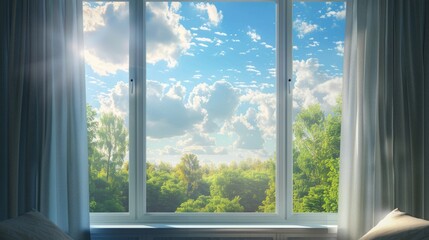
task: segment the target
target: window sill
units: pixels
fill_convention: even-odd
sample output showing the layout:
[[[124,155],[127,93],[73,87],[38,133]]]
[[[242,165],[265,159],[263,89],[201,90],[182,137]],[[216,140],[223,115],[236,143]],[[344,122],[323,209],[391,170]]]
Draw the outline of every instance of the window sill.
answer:
[[[337,225],[279,225],[275,224],[271,225],[258,225],[252,224],[238,225],[240,224],[232,225],[231,224],[225,225],[211,225],[173,224],[126,224],[122,225],[91,225],[91,234],[95,239],[99,238],[105,239],[105,236],[116,237],[139,237],[144,236],[161,237],[172,236],[180,238],[181,237],[214,237],[219,236],[228,237],[243,237],[250,236],[269,237],[273,236],[296,237],[310,237],[335,238],[337,233]]]
[[[271,224],[267,225],[265,224],[225,224],[226,225],[218,224],[104,224],[94,224],[96,225],[91,225],[91,229],[154,229],[211,229],[267,229],[272,230],[276,229],[283,230],[287,229],[290,230],[296,229],[299,230],[306,229],[310,229],[329,230],[329,232],[336,232],[337,228],[337,225],[323,225],[311,224],[307,225],[297,224],[293,225]]]

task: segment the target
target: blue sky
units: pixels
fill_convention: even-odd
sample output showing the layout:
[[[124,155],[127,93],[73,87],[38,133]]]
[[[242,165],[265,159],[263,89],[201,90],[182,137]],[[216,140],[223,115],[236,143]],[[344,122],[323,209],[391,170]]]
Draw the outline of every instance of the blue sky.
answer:
[[[189,152],[197,154],[201,160],[208,162],[227,162],[253,158],[265,159],[275,154],[276,77],[275,2],[228,2],[182,3],[152,2],[147,4],[147,66],[147,151],[148,161],[166,161],[177,162],[182,154]],[[311,104],[319,103],[328,113],[339,94],[341,87],[345,14],[344,3],[294,2],[293,18],[294,113]],[[113,112],[126,120],[128,116],[128,58],[129,12],[127,3],[116,2],[112,3],[84,3],[85,52],[87,87],[87,102],[96,108],[99,113]]]

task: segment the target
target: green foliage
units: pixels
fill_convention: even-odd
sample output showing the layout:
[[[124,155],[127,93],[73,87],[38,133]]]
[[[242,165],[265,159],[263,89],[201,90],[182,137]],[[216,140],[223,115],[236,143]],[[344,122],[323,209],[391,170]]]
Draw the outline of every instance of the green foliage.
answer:
[[[269,182],[272,175],[269,168],[271,166],[268,164],[264,166],[261,162],[257,161],[252,162],[250,161],[242,162],[237,166],[232,165],[229,167],[225,167],[220,171],[211,175],[210,180],[211,185],[210,190],[211,196],[218,196],[222,198],[226,198],[232,200],[237,197],[241,199],[240,203],[244,208],[244,212],[256,212],[264,199],[266,198],[266,192],[269,186]]]
[[[128,143],[127,139],[128,133],[124,123],[124,119],[111,113],[106,113],[101,115],[99,122],[99,125],[97,129],[97,146],[98,150],[101,154],[101,159],[106,165],[106,181],[109,182],[109,178],[111,174],[115,174],[117,169],[123,164],[125,155],[127,150]]]
[[[147,212],[174,212],[179,205],[187,199],[186,193],[186,184],[182,183],[179,178],[170,165],[163,163],[157,166],[149,163],[147,165],[147,181],[146,185],[147,201]]]
[[[197,156],[193,154],[185,154],[181,158],[179,163],[175,166],[162,162],[158,164],[147,163],[146,176],[146,203],[148,212],[276,212],[276,186],[275,181],[276,159],[262,160],[249,160],[218,165],[201,164]],[[293,127],[294,133],[293,158],[293,208],[295,212],[336,212],[338,208],[338,187],[340,134],[341,128],[341,102],[339,101],[333,112],[328,114],[324,113],[319,105],[313,105],[301,111],[297,116]],[[112,114],[102,114],[98,116],[97,112],[88,105],[87,110],[88,143],[90,186],[90,208],[92,212],[119,212],[128,211],[128,162],[125,157],[128,150],[127,129],[122,118]]]
[[[97,112],[91,106],[87,105],[87,121],[88,143],[88,149],[90,202],[90,208],[91,212],[121,212],[128,211],[128,162],[125,161],[125,155],[127,151],[128,142],[127,138],[128,134],[125,126],[124,121],[121,117],[111,114],[103,114],[97,120]]]
[[[202,179],[202,173],[198,159],[196,155],[194,154],[186,154],[184,155],[183,155],[179,164],[177,165],[176,170],[179,177],[186,185],[186,194],[188,198],[196,197],[195,196],[195,191],[197,190],[198,186]]]
[[[219,212],[217,213],[226,212],[243,212],[244,208],[240,204],[240,198],[236,197],[231,200],[217,196],[212,197],[208,196],[201,195],[196,200],[190,199],[183,203],[177,208],[176,212]]]
[[[302,110],[297,116],[293,127],[295,139],[293,149],[294,166],[293,171],[293,204],[294,212],[337,212],[338,206],[338,192],[340,141],[341,121],[341,101],[338,101],[337,105],[332,113],[326,114],[322,111],[320,105],[316,104]]]

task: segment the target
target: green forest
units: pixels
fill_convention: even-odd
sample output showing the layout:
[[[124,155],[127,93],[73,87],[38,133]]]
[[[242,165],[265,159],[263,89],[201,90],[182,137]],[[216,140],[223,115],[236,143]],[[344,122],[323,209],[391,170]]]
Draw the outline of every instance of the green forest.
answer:
[[[147,163],[147,180],[146,184],[147,212],[275,212],[275,177],[276,159],[249,159],[242,161],[232,161],[228,164],[215,165],[211,164],[202,164],[202,160],[197,155],[191,153],[182,155],[179,162],[175,167],[165,161],[158,164]],[[293,212],[337,212],[338,204],[338,184],[341,117],[341,102],[339,101],[331,113],[324,113],[320,105],[312,105],[297,114],[293,126],[294,135],[293,152]],[[123,118],[110,113],[103,113],[99,115],[91,106],[87,105],[88,149],[90,188],[90,212],[128,212],[128,163],[126,156],[128,149],[128,131]]]

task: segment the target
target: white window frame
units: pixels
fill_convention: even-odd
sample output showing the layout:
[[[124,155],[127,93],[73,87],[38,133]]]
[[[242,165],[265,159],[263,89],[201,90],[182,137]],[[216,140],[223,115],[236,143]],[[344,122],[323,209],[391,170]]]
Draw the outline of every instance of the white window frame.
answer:
[[[277,91],[277,125],[276,200],[276,213],[146,213],[146,200],[144,194],[146,190],[146,169],[145,120],[146,64],[145,60],[146,52],[145,24],[146,2],[166,1],[164,0],[86,0],[84,1],[129,2],[130,15],[129,84],[131,85],[129,107],[130,111],[129,128],[134,130],[129,132],[129,212],[121,213],[90,213],[90,221],[92,226],[110,225],[147,225],[156,226],[156,224],[170,224],[196,226],[201,225],[210,226],[225,225],[279,225],[317,227],[337,225],[337,213],[293,213],[293,188],[292,173],[293,169],[292,148],[292,134],[287,134],[292,132],[292,90],[288,80],[292,78],[292,10],[293,2],[305,1],[314,2],[328,2],[324,0],[215,0],[215,2],[262,2],[267,1],[276,3],[276,64],[277,74],[276,79]],[[192,2],[195,0],[174,0],[182,2]],[[330,0],[344,2],[345,0]]]

